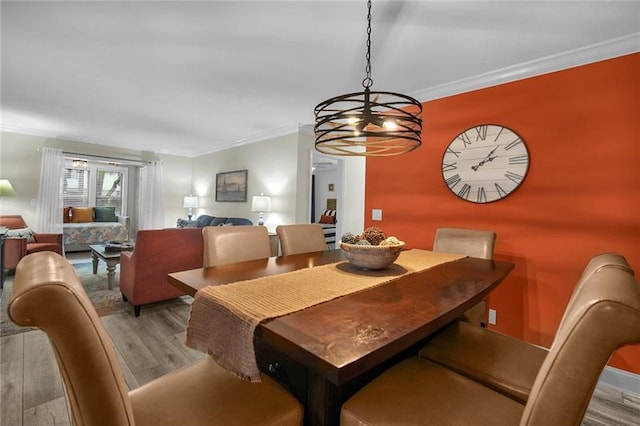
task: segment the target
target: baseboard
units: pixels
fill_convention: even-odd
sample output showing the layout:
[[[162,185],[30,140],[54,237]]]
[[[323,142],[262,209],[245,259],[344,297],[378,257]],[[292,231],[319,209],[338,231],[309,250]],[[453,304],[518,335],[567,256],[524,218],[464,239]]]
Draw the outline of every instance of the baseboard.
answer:
[[[599,384],[604,384],[621,389],[626,392],[632,393],[636,395],[640,395],[640,375],[612,367],[606,366],[599,379]]]

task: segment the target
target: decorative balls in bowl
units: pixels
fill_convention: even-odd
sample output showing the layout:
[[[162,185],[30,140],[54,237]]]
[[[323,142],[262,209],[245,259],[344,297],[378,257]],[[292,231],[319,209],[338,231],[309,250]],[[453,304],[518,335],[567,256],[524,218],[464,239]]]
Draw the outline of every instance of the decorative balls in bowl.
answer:
[[[351,233],[347,233],[342,236],[340,245],[344,255],[350,263],[359,268],[374,270],[385,269],[395,262],[404,246],[403,242],[392,236],[388,237],[377,227],[366,228],[362,235],[354,235]]]

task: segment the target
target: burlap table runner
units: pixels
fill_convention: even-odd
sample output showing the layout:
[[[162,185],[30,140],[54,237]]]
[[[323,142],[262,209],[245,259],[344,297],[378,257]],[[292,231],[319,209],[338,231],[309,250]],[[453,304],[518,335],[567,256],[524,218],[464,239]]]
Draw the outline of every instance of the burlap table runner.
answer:
[[[241,378],[255,382],[260,380],[253,341],[255,329],[261,321],[285,315],[346,295],[382,284],[404,275],[427,269],[436,265],[460,259],[464,256],[413,249],[402,252],[393,266],[383,271],[362,271],[341,262],[282,274],[217,286],[207,286],[197,292],[192,307],[187,333],[187,346],[212,355],[217,363]]]

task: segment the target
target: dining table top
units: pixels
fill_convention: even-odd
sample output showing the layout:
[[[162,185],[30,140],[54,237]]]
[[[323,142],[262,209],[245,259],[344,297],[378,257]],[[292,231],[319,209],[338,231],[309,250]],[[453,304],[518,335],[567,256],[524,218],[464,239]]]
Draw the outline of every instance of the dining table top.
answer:
[[[278,353],[283,354],[296,365],[303,366],[308,383],[306,389],[296,395],[302,400],[306,400],[306,424],[335,424],[340,404],[346,394],[344,390],[398,355],[410,349],[484,299],[510,272],[514,266],[512,262],[465,257],[416,272],[396,274],[395,265],[385,271],[362,271],[347,262],[339,249],[271,258],[220,266],[201,268],[169,274],[169,283],[192,295],[207,285],[218,285],[259,278],[331,264],[345,272],[356,274],[389,274],[390,280],[382,284],[291,313],[264,321],[255,329],[255,339]],[[258,359],[261,368],[271,369],[272,365],[263,363]]]
[[[196,292],[207,285],[218,285],[275,275],[302,269],[334,263],[347,260],[340,249],[329,250],[285,256],[281,256],[229,264],[189,270],[172,273],[168,275],[169,283],[194,297]]]

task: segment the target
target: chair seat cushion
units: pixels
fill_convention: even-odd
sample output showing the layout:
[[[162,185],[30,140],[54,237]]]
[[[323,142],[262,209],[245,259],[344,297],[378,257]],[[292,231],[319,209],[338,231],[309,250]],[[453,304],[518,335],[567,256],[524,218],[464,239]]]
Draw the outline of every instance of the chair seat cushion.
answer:
[[[546,349],[494,331],[458,321],[446,327],[432,338],[421,350],[419,355],[429,359],[492,388],[522,403],[526,403],[539,370],[548,352]]]
[[[341,415],[341,426],[384,425],[399,424],[478,426],[518,425],[524,409],[523,405],[474,381],[420,357],[412,357],[389,369],[360,390],[343,404]]]
[[[161,377],[134,390],[129,393],[137,426],[176,425],[209,425],[213,424],[226,425],[302,425],[303,413],[301,406],[295,398],[269,377],[262,375],[260,383],[253,383],[239,379],[217,365],[212,358],[208,356],[194,364]]]

